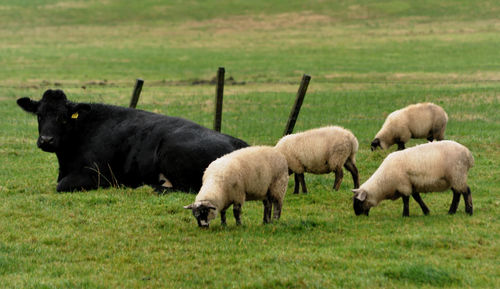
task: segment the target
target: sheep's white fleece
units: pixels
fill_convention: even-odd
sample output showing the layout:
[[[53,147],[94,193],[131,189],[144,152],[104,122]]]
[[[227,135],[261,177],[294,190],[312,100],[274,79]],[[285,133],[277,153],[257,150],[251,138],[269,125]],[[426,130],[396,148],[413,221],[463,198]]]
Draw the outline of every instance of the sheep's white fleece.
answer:
[[[474,164],[474,160],[470,151],[464,146],[453,141],[441,141],[418,145],[408,149],[394,152],[388,155],[372,176],[364,183],[358,189],[367,192],[367,200],[372,206],[376,206],[379,202],[385,199],[395,199],[400,196],[395,194],[397,191],[404,195],[411,196],[414,187],[416,192],[440,192],[449,189],[450,187],[462,192],[467,191],[467,175],[468,171]]]
[[[355,163],[355,156],[357,152],[359,144],[356,138],[352,132],[344,128],[337,126],[328,126],[314,129],[285,136],[279,140],[275,147],[284,154],[287,160],[289,169],[295,173],[300,174],[307,172],[315,174],[325,174],[341,168],[349,157],[354,165]]]
[[[410,138],[426,138],[431,134],[435,140],[443,140],[448,117],[443,108],[432,103],[420,103],[410,105],[402,109],[394,111],[388,115],[382,127],[376,135],[375,139],[379,138],[382,149],[386,149],[392,145],[398,140],[404,143],[408,142]]]
[[[195,200],[195,203],[208,201],[217,208],[217,212],[227,209],[233,203],[242,205],[246,200],[264,200],[268,195],[268,190],[272,198],[282,202],[285,195],[288,182],[288,169],[285,157],[278,151],[272,147],[268,146],[253,146],[234,151],[219,158],[212,162],[207,168],[203,176],[203,184]]]

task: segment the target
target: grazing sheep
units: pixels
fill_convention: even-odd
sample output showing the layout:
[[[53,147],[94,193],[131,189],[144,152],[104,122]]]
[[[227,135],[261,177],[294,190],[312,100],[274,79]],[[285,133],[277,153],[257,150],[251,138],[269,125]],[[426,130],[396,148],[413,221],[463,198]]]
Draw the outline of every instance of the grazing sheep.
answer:
[[[233,211],[237,226],[241,224],[240,215],[243,202],[253,200],[263,200],[264,208],[264,223],[269,223],[271,218],[272,206],[274,206],[274,219],[280,219],[282,203],[285,195],[288,182],[288,169],[285,157],[278,151],[272,147],[266,146],[254,146],[235,151],[217,159],[210,164],[203,175],[203,183],[194,203],[184,207],[186,209],[191,209],[200,227],[208,227],[211,220],[220,212],[222,226],[226,224],[226,209],[233,204]]]
[[[357,168],[355,164],[355,158],[358,148],[358,141],[351,131],[337,126],[327,126],[285,136],[279,140],[275,147],[286,157],[288,163],[289,173],[295,173],[295,183],[294,194],[299,193],[299,181],[302,185],[303,193],[307,193],[304,177],[304,172],[316,174],[325,174],[335,171],[335,179],[333,187],[336,191],[339,189],[343,176],[342,165],[351,173],[355,188],[359,188],[359,176]]]
[[[453,215],[457,209],[461,194],[463,195],[466,213],[473,215],[471,192],[467,182],[468,171],[474,164],[474,160],[470,151],[464,146],[453,141],[442,141],[418,145],[409,149],[389,154],[372,176],[358,189],[354,189],[353,206],[356,215],[364,214],[368,215],[370,208],[377,205],[383,200],[390,199],[395,200],[402,196],[404,207],[402,216],[409,216],[409,200],[410,194],[418,202],[424,214],[428,214],[429,210],[420,197],[419,193],[432,192],[441,192],[450,188],[453,192],[453,200],[448,213]]]
[[[371,144],[372,151],[379,147],[386,149],[394,144],[398,144],[398,150],[405,149],[405,144],[411,138],[427,138],[430,142],[435,139],[439,141],[444,139],[444,135],[448,118],[446,112],[439,106],[432,103],[417,103],[395,111],[388,115],[382,127],[376,135]]]

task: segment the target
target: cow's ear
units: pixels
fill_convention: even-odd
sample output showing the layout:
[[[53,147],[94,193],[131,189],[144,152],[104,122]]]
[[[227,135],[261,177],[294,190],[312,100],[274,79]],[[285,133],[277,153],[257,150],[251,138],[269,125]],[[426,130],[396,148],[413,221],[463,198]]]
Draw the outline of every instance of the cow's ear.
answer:
[[[36,113],[39,103],[38,101],[31,100],[31,99],[27,97],[22,97],[24,98],[20,98],[17,100],[17,104],[24,110],[31,113]]]

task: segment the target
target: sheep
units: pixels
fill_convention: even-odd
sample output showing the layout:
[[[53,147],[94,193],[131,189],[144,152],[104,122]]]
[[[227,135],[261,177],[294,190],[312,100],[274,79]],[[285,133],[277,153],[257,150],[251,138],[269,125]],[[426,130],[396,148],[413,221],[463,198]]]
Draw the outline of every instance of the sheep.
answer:
[[[241,225],[241,208],[245,201],[256,200],[262,200],[264,205],[264,223],[270,223],[272,209],[274,205],[274,219],[278,220],[281,214],[281,210],[288,183],[288,169],[285,157],[277,150],[270,146],[254,146],[235,151],[218,158],[207,167],[203,176],[202,186],[193,203],[183,208],[190,209],[197,220],[199,227],[208,227],[211,220],[220,212],[221,224],[226,226],[226,209],[233,204],[233,212],[237,225]]]
[[[353,207],[356,215],[368,214],[371,207],[376,206],[383,200],[389,199],[395,200],[402,196],[403,202],[403,217],[409,216],[409,200],[410,194],[420,206],[425,216],[429,214],[429,210],[418,193],[435,192],[442,192],[450,188],[453,192],[453,199],[448,214],[455,214],[462,193],[465,204],[465,212],[472,216],[473,210],[471,192],[467,182],[468,170],[475,164],[472,154],[465,146],[453,141],[441,141],[423,144],[401,151],[390,153],[371,177],[357,189],[352,190],[353,194]]]
[[[355,158],[358,148],[358,141],[351,131],[338,126],[327,126],[320,128],[313,129],[285,136],[279,140],[275,147],[286,157],[290,174],[295,173],[295,181],[294,194],[299,194],[299,181],[302,186],[303,193],[307,193],[304,177],[304,172],[316,174],[325,174],[334,171],[336,177],[332,188],[338,191],[343,177],[342,165],[351,173],[355,188],[359,188],[359,177],[358,170],[355,164]]]
[[[376,135],[371,144],[371,150],[373,151],[378,147],[385,150],[394,144],[398,144],[398,150],[405,150],[405,144],[411,138],[426,138],[431,143],[434,139],[439,141],[444,139],[444,135],[448,118],[446,113],[443,108],[432,103],[417,103],[395,111],[388,115],[382,127]]]

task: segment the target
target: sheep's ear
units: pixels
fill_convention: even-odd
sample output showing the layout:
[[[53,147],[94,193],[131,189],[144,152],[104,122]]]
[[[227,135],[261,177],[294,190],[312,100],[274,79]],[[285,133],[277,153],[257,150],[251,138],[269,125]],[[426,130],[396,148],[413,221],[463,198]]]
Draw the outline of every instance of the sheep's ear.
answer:
[[[366,200],[367,195],[366,191],[365,191],[361,189],[353,189],[352,191],[354,194],[353,198],[360,200],[358,201],[362,201]]]
[[[185,206],[182,208],[187,209],[193,209],[194,208],[194,204],[190,204],[190,205]]]
[[[212,205],[208,205],[210,206],[207,206],[207,208],[212,210],[216,210],[216,207]]]

